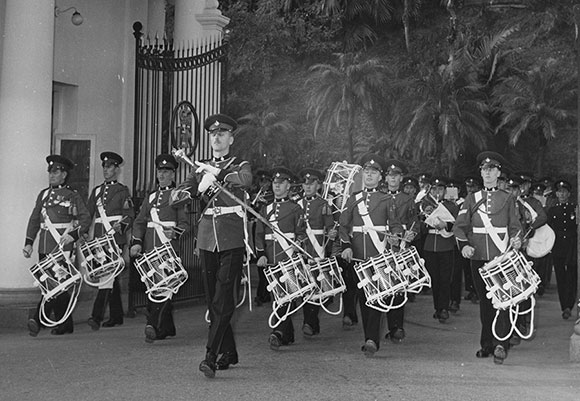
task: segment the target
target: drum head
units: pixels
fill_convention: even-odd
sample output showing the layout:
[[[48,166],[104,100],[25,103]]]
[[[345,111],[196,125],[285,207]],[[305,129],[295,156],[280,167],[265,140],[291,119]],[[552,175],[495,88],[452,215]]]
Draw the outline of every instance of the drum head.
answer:
[[[548,224],[544,224],[544,225],[536,229],[533,236],[529,240],[526,248],[526,252],[528,256],[535,258],[540,258],[548,254],[552,249],[554,245],[555,239],[555,234],[552,228]]]

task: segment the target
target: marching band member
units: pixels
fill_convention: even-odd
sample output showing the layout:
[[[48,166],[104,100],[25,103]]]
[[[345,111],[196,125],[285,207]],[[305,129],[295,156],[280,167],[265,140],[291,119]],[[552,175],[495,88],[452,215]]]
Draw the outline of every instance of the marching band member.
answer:
[[[403,232],[395,207],[395,197],[377,190],[383,178],[382,175],[387,165],[382,157],[372,154],[367,154],[362,157],[360,164],[363,168],[363,190],[352,194],[347,201],[345,210],[340,217],[339,234],[343,250],[341,255],[349,264],[353,259],[363,260],[385,252],[385,241],[390,241],[394,244],[399,242],[388,234],[397,235]],[[360,305],[365,342],[361,349],[367,357],[373,356],[380,346],[380,340],[381,320],[383,313],[366,305],[366,297],[362,288],[359,292]]]
[[[276,265],[280,262],[291,258],[296,249],[286,240],[289,239],[297,243],[303,241],[306,237],[306,230],[301,207],[289,198],[289,192],[293,175],[291,171],[284,167],[277,167],[272,170],[274,201],[262,208],[261,215],[282,233],[274,232],[261,221],[257,221],[256,232],[256,248],[258,259],[257,264],[259,268]],[[294,340],[294,328],[290,315],[273,330],[268,339],[271,349],[278,350],[280,346],[292,344]],[[282,309],[290,305],[281,305]]]
[[[334,222],[331,209],[327,201],[319,196],[319,191],[323,177],[322,173],[315,169],[305,168],[298,174],[301,180],[304,196],[298,203],[301,207],[304,213],[304,219],[306,227],[307,240],[304,244],[305,249],[309,254],[318,259],[324,259],[326,255],[325,244],[327,236],[331,241],[335,239],[337,235],[337,231],[334,227]],[[303,307],[304,319],[302,329],[304,335],[309,337],[319,333],[320,329],[319,314],[320,306],[312,304],[307,302]]]
[[[386,161],[385,173],[387,178],[385,180],[387,185],[386,192],[394,198],[394,208],[397,220],[402,226],[405,242],[410,243],[415,239],[420,229],[420,223],[415,205],[415,201],[412,197],[401,191],[402,174],[406,173],[407,169],[404,163],[400,161],[391,159]],[[387,313],[388,331],[385,337],[390,339],[394,343],[399,343],[405,338],[404,321],[404,317],[405,305],[391,310]],[[397,299],[403,295],[395,295],[395,305],[403,303]],[[423,190],[428,190],[428,184],[424,184]],[[398,246],[394,241],[390,246]],[[429,176],[424,174],[424,181]]]
[[[431,188],[428,195],[421,201],[423,213],[427,216],[425,221],[427,232],[424,245],[424,252],[425,264],[431,278],[433,300],[435,312],[433,317],[443,324],[449,317],[448,309],[450,304],[451,281],[453,266],[453,255],[455,244],[452,232],[453,223],[459,209],[453,202],[444,198],[446,187],[446,181],[440,177],[434,177],[431,182]]]
[[[469,261],[461,256],[455,241],[453,241],[453,265],[451,277],[450,297],[449,312],[456,313],[460,309],[462,290],[463,263],[467,264],[467,268],[469,268]],[[461,183],[459,180],[451,178],[447,182],[445,190],[445,199],[453,203],[457,213],[464,200],[461,191]]]
[[[479,299],[475,288],[473,279],[470,260],[465,258],[462,256],[460,257],[463,273],[464,273],[465,289],[467,293],[464,299],[469,300],[473,303],[478,303]],[[464,182],[467,195],[471,193],[474,193],[480,190],[482,186],[481,177],[471,176],[466,176]],[[459,248],[459,254],[461,251]],[[498,178],[498,183],[500,182]],[[463,198],[463,203],[465,200]]]
[[[236,198],[246,201],[248,196],[246,190],[252,185],[252,174],[250,164],[231,155],[230,150],[234,140],[234,133],[237,128],[237,122],[229,116],[222,114],[208,116],[204,123],[204,128],[208,133],[212,150],[212,159],[196,163],[199,167],[196,171],[192,171],[179,188],[187,188],[196,197],[201,196],[206,205],[198,226],[197,240],[210,323],[209,327],[205,358],[199,365],[199,369],[207,378],[214,378],[216,370],[225,370],[238,363],[238,355],[231,320],[236,308],[236,292],[239,287],[244,263],[249,236],[245,209],[221,190],[212,191],[212,183],[218,182],[230,191]]]
[[[256,194],[254,194],[251,205],[255,210],[259,210],[273,201],[274,197],[272,190],[272,180],[271,171],[264,169],[258,169],[256,172],[258,189]],[[258,306],[271,301],[270,294],[267,289],[267,281],[263,267],[257,267],[258,277],[258,282],[256,290],[256,296],[254,299],[255,304]],[[252,226],[251,234],[252,241],[254,241],[255,235],[256,219],[253,215],[250,219]]]
[[[179,254],[179,238],[190,226],[189,219],[185,212],[184,207],[173,207],[170,202],[172,191],[175,186],[175,170],[178,164],[175,158],[169,154],[159,154],[155,160],[158,187],[144,199],[139,212],[133,223],[130,256],[135,257],[165,243],[170,242],[174,250]],[[172,311],[173,307],[170,299],[162,303],[153,302],[148,299],[147,304],[148,315],[145,330],[145,342],[150,343],[176,334]]]
[[[22,255],[27,258],[31,257],[35,238],[39,233],[38,251],[40,260],[60,246],[62,246],[65,252],[72,252],[74,242],[89,229],[91,218],[83,200],[76,190],[72,189],[66,184],[71,170],[75,167],[71,160],[59,155],[51,155],[46,158],[48,164],[49,182],[49,187],[41,191],[36,200],[35,205],[28,222],[25,244]],[[61,320],[65,315],[70,298],[70,293],[64,292],[45,304],[47,317],[53,310],[56,321]],[[39,316],[42,300],[38,305],[34,317],[28,320],[29,334],[34,337],[39,333],[41,325]],[[74,332],[72,313],[64,322],[51,330],[51,334],[58,335]]]
[[[523,233],[529,237],[533,236],[532,231],[547,223],[547,216],[540,202],[532,196],[522,197],[521,184],[523,183],[518,175],[509,178],[506,182],[507,187],[510,192],[516,199],[516,207],[523,231]],[[529,323],[527,315],[519,315],[517,323],[522,333],[528,332]],[[534,270],[542,277],[538,270],[538,259],[532,257],[527,254],[524,246],[523,251],[527,259],[532,262]],[[522,341],[517,333],[514,333],[510,339],[510,346],[518,345]],[[521,303],[520,310],[529,310],[531,306],[531,299],[529,298]],[[528,229],[530,232],[528,235]]]
[[[572,309],[573,309],[577,300],[577,276],[578,272],[577,263],[577,204],[569,201],[572,186],[567,180],[557,180],[555,186],[558,203],[550,208],[548,212],[549,224],[553,229],[556,235],[555,243],[552,252],[560,305],[562,312],[562,318],[566,320],[570,318]]]
[[[505,253],[509,246],[516,250],[521,247],[521,237],[522,229],[515,204],[515,198],[510,194],[497,188],[497,184],[504,160],[502,156],[494,152],[485,151],[479,154],[476,161],[480,167],[484,188],[477,192],[468,194],[458,214],[453,230],[463,257],[470,259],[473,279],[480,302],[480,319],[482,324],[480,341],[481,349],[476,352],[477,358],[484,358],[493,355],[495,364],[502,364],[507,355],[508,347],[508,342],[495,339],[492,332],[495,310],[492,304],[491,299],[487,298],[485,284],[478,269],[496,257]],[[500,311],[497,321],[497,330],[500,337],[505,335],[510,326],[508,311]]]
[[[104,183],[94,188],[88,200],[87,207],[94,223],[94,239],[113,232],[115,241],[123,253],[127,244],[126,229],[130,227],[134,218],[134,210],[133,205],[128,187],[117,181],[120,171],[120,166],[123,162],[123,158],[115,152],[103,152],[100,156],[102,163]],[[118,277],[99,286],[98,292],[94,302],[91,316],[88,320],[89,326],[94,330],[99,330],[102,322],[102,327],[110,327],[123,324],[124,315],[121,297],[121,291]],[[105,309],[109,303],[109,320],[103,323]]]

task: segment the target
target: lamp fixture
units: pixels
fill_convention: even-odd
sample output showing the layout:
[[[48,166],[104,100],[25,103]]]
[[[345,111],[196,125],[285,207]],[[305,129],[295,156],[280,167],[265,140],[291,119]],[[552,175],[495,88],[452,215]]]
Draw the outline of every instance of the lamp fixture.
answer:
[[[56,18],[57,17],[66,12],[71,10],[75,10],[74,11],[71,17],[71,21],[73,25],[78,26],[82,24],[84,20],[84,19],[80,13],[79,13],[75,7],[70,7],[63,10],[62,10],[57,6],[55,6],[54,14]]]

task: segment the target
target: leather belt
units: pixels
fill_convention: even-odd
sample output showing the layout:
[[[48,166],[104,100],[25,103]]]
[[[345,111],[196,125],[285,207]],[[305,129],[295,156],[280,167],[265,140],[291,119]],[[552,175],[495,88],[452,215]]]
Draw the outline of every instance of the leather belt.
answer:
[[[69,223],[53,223],[54,228],[59,229],[66,229],[71,225],[70,221]],[[43,222],[41,224],[41,229],[45,230],[49,230],[48,229],[47,225]]]
[[[147,223],[147,227],[150,228],[154,228],[160,224],[165,227],[174,227],[176,226],[176,222],[172,221],[167,221],[151,222],[151,221]]]
[[[473,233],[482,234],[489,234],[488,231],[489,230],[485,227],[473,227]],[[507,234],[507,228],[505,227],[493,227],[494,231],[497,233],[503,234]]]
[[[208,208],[204,213],[204,215],[213,216],[219,216],[223,215],[232,214],[234,213],[242,216],[243,210],[242,206],[237,205],[239,206],[217,206],[212,208]]]
[[[120,215],[115,215],[113,216],[107,216],[108,221],[111,222],[115,222],[122,219],[124,217]],[[98,223],[103,224],[103,220],[100,216],[95,219],[95,223]]]
[[[364,226],[353,226],[352,228],[352,232],[355,232],[366,233],[370,231],[373,231],[381,233],[386,233],[386,229],[385,226],[374,226],[370,227]]]
[[[274,234],[265,234],[265,240],[275,240],[275,238]],[[286,238],[293,239],[295,238],[295,234],[293,233],[283,233],[283,234]]]

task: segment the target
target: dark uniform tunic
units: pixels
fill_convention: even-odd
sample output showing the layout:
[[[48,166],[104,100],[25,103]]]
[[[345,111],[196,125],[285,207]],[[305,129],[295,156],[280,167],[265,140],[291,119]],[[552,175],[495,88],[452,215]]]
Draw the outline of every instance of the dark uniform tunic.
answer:
[[[453,270],[455,246],[455,240],[452,234],[453,223],[447,223],[447,227],[443,230],[436,229],[426,224],[426,232],[423,255],[424,255],[426,267],[431,277],[432,294],[433,298],[434,308],[437,314],[449,308],[450,301],[451,281]],[[447,200],[436,201],[431,195],[427,195],[422,202],[423,206],[429,204],[431,212],[441,204],[448,210],[451,215],[457,216],[458,208],[454,202]]]
[[[287,197],[285,198],[275,199],[274,202],[262,208],[261,215],[272,224],[277,224],[279,230],[288,238],[297,243],[299,243],[305,239],[306,235],[306,230],[302,208]],[[275,266],[280,262],[291,258],[288,254],[289,249],[284,249],[278,241],[271,229],[258,219],[256,227],[256,249],[258,258],[265,256],[267,257],[269,266]],[[294,342],[294,329],[291,316],[289,316],[277,326],[274,331],[281,336],[281,343],[284,345]],[[284,311],[289,306],[286,304],[280,306],[280,310]]]
[[[242,272],[247,228],[245,220],[245,210],[229,196],[220,191],[214,197],[203,196],[206,206],[198,226],[197,237],[197,245],[199,249],[210,321],[210,325],[206,350],[215,354],[236,352],[236,345],[230,321],[236,306],[234,294],[239,284]],[[252,184],[252,172],[248,162],[227,155],[221,158],[215,158],[202,162],[222,170],[216,178],[234,195],[240,200],[247,201],[247,195],[245,191]],[[191,186],[192,193],[198,197],[197,187],[203,175],[192,171],[180,188]]]
[[[567,202],[565,203],[559,203],[549,209],[548,214],[548,222],[556,234],[556,238],[552,252],[558,290],[558,294],[561,307],[563,311],[567,308],[573,310],[576,301],[577,287],[577,221],[576,210],[577,206],[575,203]]]
[[[93,238],[98,238],[107,234],[103,218],[106,218],[110,226],[117,222],[121,221],[121,232],[114,232],[114,238],[122,252],[127,242],[126,229],[131,226],[135,215],[130,194],[128,187],[116,181],[108,181],[94,188],[89,197],[87,207],[94,222],[94,233]],[[112,291],[109,283],[99,289],[93,306],[92,317],[95,322],[99,323],[103,321],[106,305],[109,303],[110,314],[109,319],[111,324],[119,324],[123,323],[123,311],[120,286],[118,278],[115,278],[112,284]],[[105,216],[102,216],[98,206],[98,202],[102,204]]]
[[[44,211],[57,231],[61,235],[68,229],[68,233],[76,242],[80,236],[88,231],[91,219],[84,202],[78,192],[65,185],[61,185],[57,187],[50,187],[41,191],[38,196],[27,226],[25,245],[32,245],[37,235],[39,239],[38,244],[39,260],[43,259],[46,255],[55,251],[58,245],[57,241],[50,232],[43,216]],[[50,310],[54,311],[56,321],[60,320],[66,312],[70,298],[70,293],[62,293],[53,300],[45,305],[45,314],[50,316]],[[56,329],[62,332],[73,332],[72,314]],[[39,302],[34,319],[39,323],[40,304]],[[73,243],[64,246],[64,251],[70,252],[73,248]]]
[[[391,234],[402,233],[402,227],[397,212],[395,199],[392,195],[383,193],[376,189],[370,189],[354,193],[350,196],[340,217],[340,223],[339,234],[343,249],[351,248],[353,252],[353,258],[365,260],[384,252],[385,234],[384,229],[388,227]],[[380,348],[380,327],[382,312],[366,305],[366,297],[362,288],[359,295],[365,342],[370,339]],[[370,230],[368,226],[364,221],[358,206],[362,201],[365,205],[370,221],[377,230]],[[380,245],[376,245],[371,238],[376,233]]]
[[[159,187],[145,198],[138,214],[133,224],[132,241],[132,245],[142,245],[143,254],[163,244],[164,240],[159,235],[157,230],[161,228],[158,224],[153,223],[152,213],[158,215],[159,223],[166,227],[172,227],[176,237],[170,241],[175,253],[179,255],[179,244],[178,237],[190,228],[189,219],[185,212],[184,207],[173,207],[170,203],[172,189],[176,186],[172,185],[165,187]],[[173,336],[176,334],[172,311],[172,304],[170,299],[162,303],[153,302],[148,299],[147,307],[149,312],[147,320],[147,325],[154,326],[156,333],[156,339],[163,339],[168,336]]]
[[[298,203],[304,212],[304,219],[306,226],[307,239],[304,243],[305,250],[312,256],[316,258],[325,258],[325,250],[326,234],[334,225],[334,221],[331,209],[327,201],[318,196],[302,198]],[[304,316],[304,324],[308,324],[313,330],[314,334],[320,333],[320,325],[318,315],[320,306],[311,303],[307,303],[303,306]],[[311,235],[317,243],[313,245]]]
[[[493,351],[495,345],[502,345],[506,350],[508,346],[507,341],[500,342],[492,335],[492,326],[495,314],[495,310],[490,299],[486,297],[487,291],[479,270],[485,263],[502,254],[508,247],[509,239],[517,236],[521,238],[522,228],[514,197],[505,190],[491,189],[485,189],[468,194],[458,214],[453,230],[460,250],[467,245],[474,247],[475,251],[471,261],[472,274],[477,293],[480,300],[480,318],[482,325],[480,341],[481,347],[486,351]],[[508,312],[502,311],[498,317],[496,331],[500,337],[505,337],[510,327]],[[490,220],[491,230],[486,227],[483,219]]]

